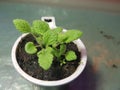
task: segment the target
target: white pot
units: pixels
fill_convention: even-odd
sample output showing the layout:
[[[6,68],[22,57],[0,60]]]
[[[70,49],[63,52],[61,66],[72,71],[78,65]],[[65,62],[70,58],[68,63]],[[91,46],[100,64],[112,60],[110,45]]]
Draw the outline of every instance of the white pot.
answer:
[[[66,84],[72,81],[78,77],[82,72],[84,69],[86,65],[87,59],[86,49],[83,43],[80,39],[74,41],[74,42],[77,46],[79,51],[81,52],[80,65],[79,65],[74,73],[68,77],[61,80],[53,81],[46,81],[37,79],[29,75],[21,69],[21,68],[18,63],[16,59],[16,49],[18,45],[18,44],[22,38],[23,38],[28,34],[24,34],[20,36],[16,41],[13,46],[11,54],[12,58],[12,61],[15,68],[20,74],[22,76],[29,81],[35,84],[42,86],[58,86]],[[42,17],[42,20],[45,21],[51,21],[49,22],[48,23],[50,27],[50,28],[54,28],[56,27],[55,22],[55,18],[53,17]],[[64,31],[66,31],[65,29]]]

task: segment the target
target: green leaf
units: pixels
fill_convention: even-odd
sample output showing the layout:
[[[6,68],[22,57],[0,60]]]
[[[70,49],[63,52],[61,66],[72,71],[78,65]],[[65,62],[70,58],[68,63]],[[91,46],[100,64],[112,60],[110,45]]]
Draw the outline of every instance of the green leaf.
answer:
[[[43,49],[37,53],[38,58],[38,62],[41,67],[45,70],[47,70],[51,67],[53,60],[53,54],[50,52],[52,52],[52,48],[48,47],[45,49]]]
[[[52,53],[53,49],[54,48],[48,47],[47,46],[44,50],[44,48],[40,51],[37,53],[38,58],[40,54],[43,53]]]
[[[82,36],[82,32],[78,30],[69,30],[66,32],[60,33],[58,36],[58,41],[61,42],[68,43],[73,41],[81,37]]]
[[[17,30],[18,30],[23,33],[27,33],[31,32],[31,29],[29,23],[27,21],[20,19],[14,19],[13,22]]]
[[[65,53],[66,49],[66,45],[65,44],[61,44],[60,46],[60,50],[59,54],[60,56]]]
[[[49,29],[49,25],[45,22],[40,20],[34,20],[33,22],[32,33],[39,35],[42,35]]]
[[[65,43],[65,41],[66,41],[68,37],[64,34],[66,32],[61,32],[63,33],[59,33],[58,36],[58,42],[61,43]]]
[[[66,60],[68,61],[72,61],[77,59],[77,57],[74,51],[68,51],[65,56]]]
[[[44,33],[43,37],[43,41],[45,45],[52,45],[56,43],[57,43],[57,39],[58,37],[57,33],[53,30],[48,30],[48,31]]]
[[[58,35],[61,31],[62,32],[63,29],[61,27],[57,27],[57,28],[52,29],[55,30],[55,31]]]
[[[54,56],[59,57],[59,49],[55,48],[54,47],[52,52]]]
[[[26,43],[25,47],[25,51],[29,54],[35,54],[37,52],[37,48],[34,46],[33,42],[30,42]]]
[[[81,37],[82,36],[82,32],[78,30],[69,30],[64,34],[67,36],[67,40],[64,42],[68,43],[77,39]]]
[[[61,44],[60,47],[60,49],[55,48],[54,47],[52,52],[58,59],[62,54],[63,56],[66,50],[66,45],[65,44]]]
[[[41,36],[37,37],[36,36],[36,40],[38,44],[42,45],[42,41],[43,41]]]

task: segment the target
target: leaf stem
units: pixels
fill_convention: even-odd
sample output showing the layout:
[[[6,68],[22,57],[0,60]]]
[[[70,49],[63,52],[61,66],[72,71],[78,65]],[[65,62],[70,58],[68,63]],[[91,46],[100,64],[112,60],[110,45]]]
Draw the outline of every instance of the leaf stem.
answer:
[[[43,48],[42,44],[39,43],[39,45],[36,45],[36,47],[40,47]],[[29,33],[32,34],[32,35],[35,39],[38,37],[34,35],[33,33]],[[37,40],[36,40],[37,41]],[[37,42],[38,43],[38,42]]]

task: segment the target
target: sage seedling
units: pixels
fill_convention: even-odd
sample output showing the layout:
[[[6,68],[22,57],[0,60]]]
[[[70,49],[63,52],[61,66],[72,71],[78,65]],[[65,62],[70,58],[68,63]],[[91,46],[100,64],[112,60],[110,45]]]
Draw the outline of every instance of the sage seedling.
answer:
[[[31,26],[28,22],[28,21],[21,19],[14,19],[13,22],[17,30],[23,33],[27,33],[32,34],[38,44],[36,46],[33,41],[32,43],[31,41],[30,41],[26,43],[25,48],[26,53],[31,54],[36,54],[38,58],[38,62],[40,67],[41,67],[45,70],[48,70],[51,66],[53,62],[55,56],[59,61],[61,66],[64,64],[66,64],[67,61],[71,61],[76,60],[77,57],[74,51],[66,51],[66,44],[71,42],[81,37],[82,36],[82,32],[79,30],[68,30],[67,32],[63,32],[63,28],[59,27],[52,29],[50,29],[49,25],[44,21],[38,20],[34,20]],[[37,49],[37,47],[40,47],[41,49],[39,52]],[[64,60],[62,57],[63,55],[65,58]]]

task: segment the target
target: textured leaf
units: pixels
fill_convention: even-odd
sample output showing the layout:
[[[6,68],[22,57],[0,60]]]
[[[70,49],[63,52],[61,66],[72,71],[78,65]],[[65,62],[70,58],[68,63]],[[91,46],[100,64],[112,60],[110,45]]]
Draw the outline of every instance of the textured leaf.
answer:
[[[77,57],[74,51],[68,51],[65,56],[65,57],[67,61],[71,61],[76,60]]]
[[[63,29],[60,27],[58,27],[52,30],[56,30],[55,31],[57,34],[61,32],[62,32]]]
[[[77,30],[69,30],[64,34],[67,36],[67,40],[64,42],[68,43],[81,37],[82,33],[81,31]]]
[[[58,41],[61,42],[68,43],[73,41],[81,37],[82,36],[82,32],[78,30],[69,30],[66,32],[60,33],[58,36]]]
[[[52,45],[56,43],[57,41],[58,36],[56,32],[53,30],[49,30],[46,32],[45,33],[43,36],[43,41],[45,45]]]
[[[41,36],[41,32],[39,32],[39,30],[32,27],[31,28],[31,32],[34,36],[38,37]]]
[[[29,54],[35,54],[37,52],[37,48],[34,46],[33,42],[30,42],[26,43],[25,47],[25,51]]]
[[[40,20],[36,20],[34,21],[33,22],[32,33],[40,35],[42,35],[49,29],[49,25],[45,22]]]
[[[60,50],[59,54],[60,56],[65,53],[66,49],[66,45],[65,44],[61,44],[60,46]]]
[[[66,45],[62,44],[61,44],[59,49],[55,48],[53,49],[53,53],[56,57],[60,58],[59,57],[65,53],[66,49]]]
[[[14,21],[13,19],[14,26],[15,24],[16,29],[23,33],[27,33],[32,31],[31,30],[29,23],[27,21],[20,19],[15,19]]]
[[[41,36],[37,37],[36,36],[36,40],[38,44],[42,45],[42,41],[43,41]]]
[[[38,62],[41,67],[45,70],[47,70],[51,67],[53,60],[53,56],[51,52],[52,50],[53,49],[49,47],[45,49],[43,49],[37,53],[38,58]]]
[[[59,49],[55,48],[53,48],[53,52],[51,52],[55,55],[53,56],[59,57],[60,56],[59,53]]]
[[[64,34],[64,32],[60,33],[58,35],[58,42],[61,43],[65,43],[65,41],[66,41],[68,37]]]

